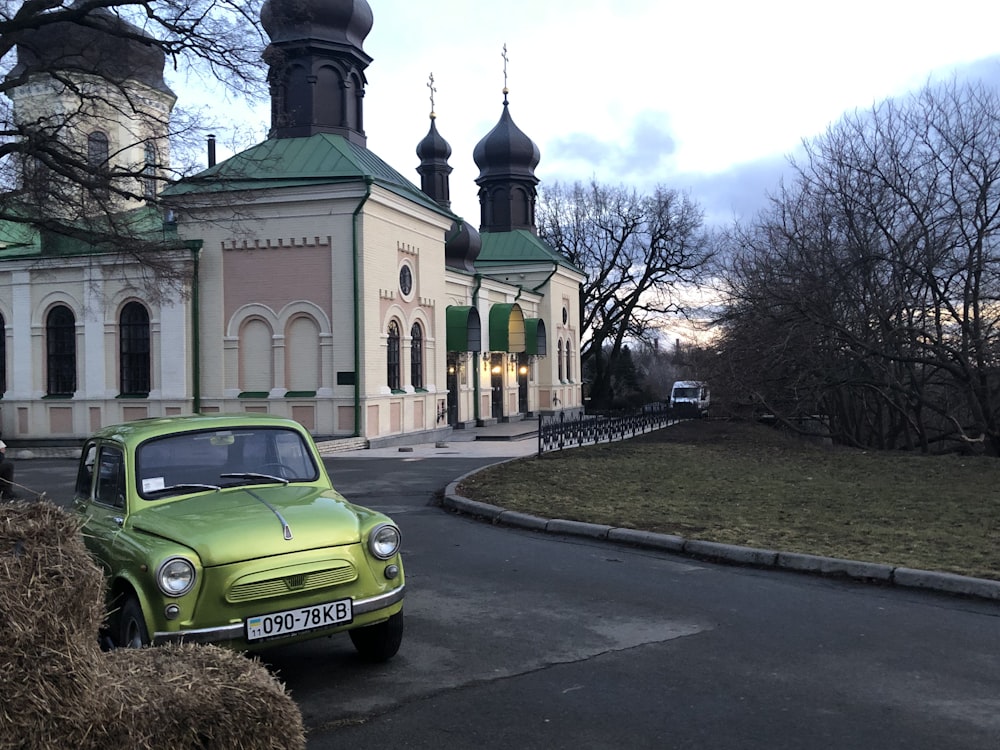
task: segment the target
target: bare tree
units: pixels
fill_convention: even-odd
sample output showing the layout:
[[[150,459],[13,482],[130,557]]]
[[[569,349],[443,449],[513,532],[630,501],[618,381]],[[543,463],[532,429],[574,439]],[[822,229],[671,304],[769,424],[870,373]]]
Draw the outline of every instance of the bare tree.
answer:
[[[826,415],[836,436],[849,443],[885,447],[928,447],[942,439],[982,445],[1000,454],[1000,373],[997,360],[1000,327],[1000,99],[994,90],[954,82],[847,117],[806,147],[806,157],[796,168],[795,182],[774,196],[771,209],[733,234],[734,251],[727,276],[732,291],[724,349],[735,357],[732,371],[741,373],[758,397],[791,417],[807,408]],[[793,335],[805,329],[809,341]]]
[[[617,359],[627,339],[649,339],[667,315],[683,314],[684,306],[676,292],[681,286],[699,282],[711,255],[700,207],[684,193],[658,186],[650,196],[623,187],[613,188],[594,183],[563,186],[558,183],[541,191],[537,216],[538,234],[587,274],[582,290],[582,360],[592,374],[591,395],[596,401],[609,397],[612,369],[604,359]]]
[[[191,171],[190,144],[196,141],[200,152],[208,124],[189,112],[173,108],[177,97],[163,78],[164,67],[181,74],[211,78],[235,96],[255,98],[264,94],[261,53],[266,42],[259,23],[259,0],[162,0],[155,2],[130,2],[126,0],[1,0],[0,15],[0,137],[0,217],[8,245],[20,225],[40,233],[42,244],[54,252],[67,243],[85,243],[95,251],[118,255],[122,262],[154,269],[160,256],[153,252],[169,244],[159,220],[159,187]],[[166,261],[159,272],[171,273],[172,264]]]

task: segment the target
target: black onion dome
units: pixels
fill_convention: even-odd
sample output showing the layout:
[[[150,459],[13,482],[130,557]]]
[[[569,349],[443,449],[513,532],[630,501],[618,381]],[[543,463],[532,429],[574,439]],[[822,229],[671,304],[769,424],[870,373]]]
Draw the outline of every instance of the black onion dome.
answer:
[[[469,272],[475,272],[475,261],[478,257],[482,248],[482,238],[478,230],[473,227],[467,222],[453,224],[446,241],[445,248],[446,266]]]
[[[450,193],[449,176],[453,169],[447,162],[453,150],[436,128],[435,117],[432,112],[429,131],[417,146],[416,152],[421,161],[416,171],[421,175],[421,189],[441,206],[450,209]]]
[[[14,35],[17,46],[18,63],[10,74],[10,78],[38,72],[73,71],[95,74],[117,85],[133,79],[174,97],[174,94],[164,80],[165,55],[163,51],[143,30],[104,8],[96,8],[88,13],[81,22],[59,21],[35,29],[25,30]]]
[[[437,162],[446,162],[450,158],[452,151],[449,143],[441,136],[436,127],[435,120],[431,118],[431,124],[428,133],[420,142],[417,147],[416,152],[417,156],[421,159],[422,164],[429,164]]]
[[[535,181],[534,169],[540,161],[540,153],[536,144],[516,126],[509,113],[508,105],[505,100],[503,111],[499,122],[475,147],[473,157],[476,164],[480,169],[479,181],[493,177],[525,177]]]
[[[273,42],[283,42],[304,39],[316,39],[343,44],[361,49],[364,40],[373,27],[373,14],[370,6],[366,0],[265,0],[259,15],[263,27]]]

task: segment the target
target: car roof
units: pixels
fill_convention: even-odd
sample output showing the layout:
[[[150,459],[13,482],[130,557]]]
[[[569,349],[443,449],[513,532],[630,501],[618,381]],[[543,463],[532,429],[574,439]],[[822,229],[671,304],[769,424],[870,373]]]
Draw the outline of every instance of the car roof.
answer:
[[[275,415],[254,413],[256,414],[197,414],[166,417],[154,417],[106,426],[93,433],[92,438],[136,444],[152,437],[188,431],[243,428],[252,426],[273,428],[278,427],[294,429],[301,432],[305,429],[295,420]]]

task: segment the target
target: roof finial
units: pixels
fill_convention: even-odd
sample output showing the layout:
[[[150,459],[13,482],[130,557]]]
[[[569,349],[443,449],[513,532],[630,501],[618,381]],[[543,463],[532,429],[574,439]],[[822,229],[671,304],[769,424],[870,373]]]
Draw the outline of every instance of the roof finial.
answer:
[[[430,117],[432,120],[436,118],[435,107],[435,94],[437,90],[434,84],[434,80],[433,71],[429,75],[429,79],[427,86],[430,92],[430,102],[431,106]]]
[[[507,81],[508,76],[507,71],[507,66],[509,59],[507,52],[507,46],[505,42],[503,46],[502,57],[504,62],[503,66],[504,82],[503,92],[504,96],[504,106],[508,104],[507,96],[509,92]]]

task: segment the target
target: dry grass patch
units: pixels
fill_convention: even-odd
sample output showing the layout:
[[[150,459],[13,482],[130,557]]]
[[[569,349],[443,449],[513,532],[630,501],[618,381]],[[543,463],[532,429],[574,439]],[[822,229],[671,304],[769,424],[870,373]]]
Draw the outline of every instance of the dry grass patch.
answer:
[[[676,534],[696,539],[822,555],[1000,579],[1000,462],[996,458],[885,453],[826,447],[791,437],[763,425],[694,420],[626,441],[574,449],[515,461],[491,468],[464,481],[459,491],[465,496],[531,514]]]

